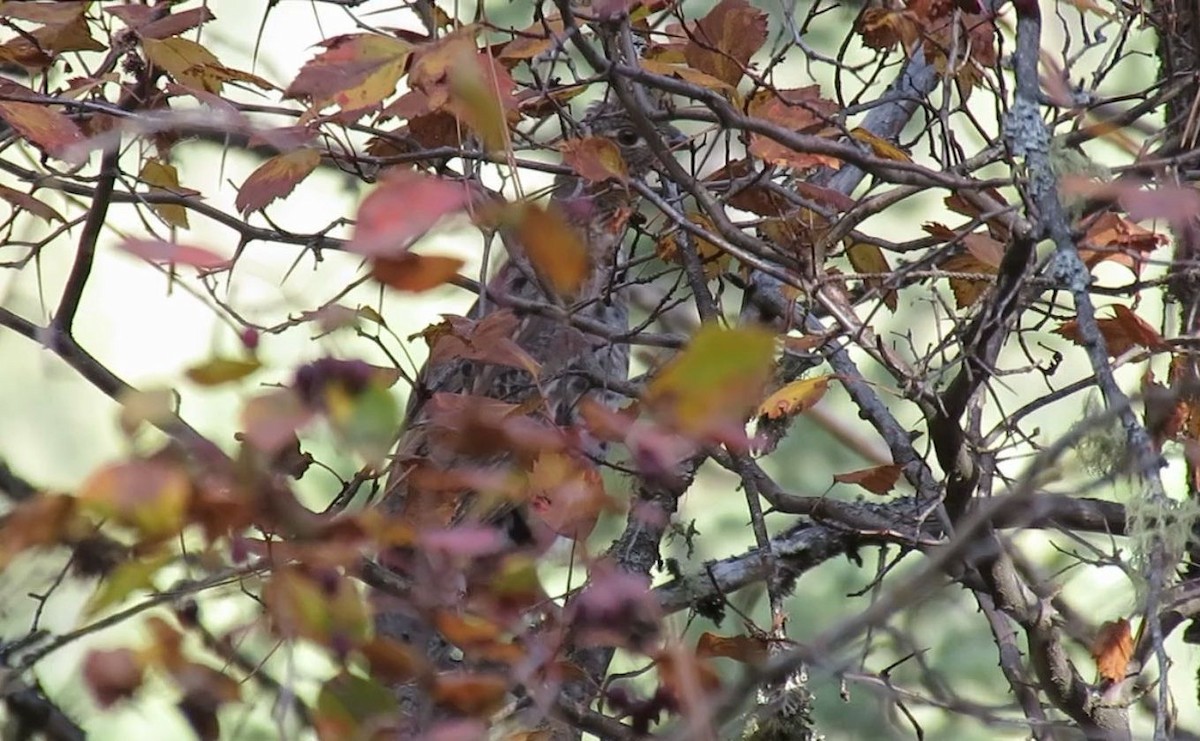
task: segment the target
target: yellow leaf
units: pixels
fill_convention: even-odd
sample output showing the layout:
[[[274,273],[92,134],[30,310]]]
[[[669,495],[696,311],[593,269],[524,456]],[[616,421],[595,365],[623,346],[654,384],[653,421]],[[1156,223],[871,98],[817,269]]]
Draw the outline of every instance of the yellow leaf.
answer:
[[[192,494],[191,482],[185,470],[178,464],[161,460],[135,460],[107,466],[92,474],[83,484],[78,495],[82,504],[89,509],[120,524],[132,527],[151,539],[166,537],[179,532],[185,524],[187,506]]]
[[[850,133],[853,138],[869,146],[875,155],[884,159],[895,161],[912,162],[911,156],[890,142],[876,135],[864,128],[860,127],[853,129]]]
[[[645,400],[650,406],[687,434],[700,436],[734,424],[744,423],[770,373],[775,346],[775,334],[760,328],[726,329],[710,323],[700,329],[686,349],[669,362],[648,385]]]
[[[770,395],[758,408],[758,416],[764,416],[771,419],[802,413],[816,404],[828,390],[828,383],[836,376],[824,375],[791,382]]]
[[[173,166],[151,158],[145,162],[139,175],[139,179],[151,186],[150,193],[180,194],[180,190],[177,169]],[[182,204],[151,204],[152,210],[156,213],[169,225],[185,229],[189,227],[187,210]]]

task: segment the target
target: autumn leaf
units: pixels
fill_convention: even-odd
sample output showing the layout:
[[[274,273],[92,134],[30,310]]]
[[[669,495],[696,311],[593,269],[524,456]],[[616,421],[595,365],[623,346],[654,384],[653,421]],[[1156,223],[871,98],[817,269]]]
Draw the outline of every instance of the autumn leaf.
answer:
[[[252,374],[262,367],[258,360],[252,358],[244,359],[221,357],[214,357],[199,365],[189,368],[186,372],[186,376],[195,383],[201,386],[217,386],[242,379]]]
[[[717,92],[732,100],[737,98],[736,88],[723,80],[688,66],[653,60],[644,60],[640,62],[642,68],[649,72],[660,75],[677,78],[689,83]]]
[[[294,567],[280,567],[274,571],[263,592],[263,601],[272,620],[273,627],[284,636],[307,638],[325,646],[342,645],[347,647],[363,642],[370,631],[369,611],[361,595],[347,576],[334,573],[311,574]]]
[[[526,477],[525,490],[530,500],[530,508],[556,535],[581,541],[589,536],[597,523],[600,513],[609,507],[611,502],[605,491],[599,472],[590,462],[563,453],[547,452],[539,455],[532,465]]]
[[[181,465],[163,460],[134,460],[108,465],[93,473],[82,485],[78,494],[81,504],[89,510],[140,531],[145,537],[153,539],[169,536],[179,532],[186,523],[186,509],[192,494],[192,485],[188,475]]]
[[[371,33],[338,36],[321,42],[325,50],[304,65],[284,94],[288,97],[309,99],[316,110],[336,104],[342,112],[357,111],[374,107],[396,92],[397,83],[404,73],[412,48],[410,44],[394,37]]]
[[[131,698],[144,682],[144,668],[136,652],[127,648],[119,648],[110,650],[90,650],[85,656],[82,666],[82,679],[101,708],[108,708],[120,701]]]
[[[438,675],[434,680],[431,695],[435,702],[465,715],[483,717],[491,715],[503,705],[510,681],[502,674],[491,673],[447,672]]]
[[[319,690],[313,715],[314,724],[321,739],[347,739],[372,737],[372,731],[382,727],[399,712],[397,700],[390,689],[374,679],[365,677],[344,670],[325,682]]]
[[[600,137],[585,137],[563,141],[559,146],[565,164],[573,169],[586,180],[593,182],[601,182],[612,179],[623,182],[628,179],[628,169],[617,146],[610,140]]]
[[[388,174],[373,192],[364,199],[358,210],[354,235],[346,245],[347,250],[369,257],[393,257],[403,254],[416,239],[422,236],[444,217],[462,210],[471,202],[471,193],[468,186],[403,170],[395,170]]]
[[[444,284],[456,276],[465,263],[462,259],[440,256],[425,256],[410,252],[396,257],[378,257],[372,263],[371,274],[374,279],[394,289],[416,293],[427,291]]]
[[[202,270],[218,270],[229,266],[230,261],[215,254],[205,248],[152,239],[128,238],[117,244],[120,249],[150,262],[166,264],[179,264],[192,266]]]
[[[572,229],[556,210],[547,210],[536,204],[514,204],[506,218],[515,220],[514,230],[517,242],[537,271],[555,292],[563,296],[571,296],[577,293],[589,272],[589,258],[576,230]]]
[[[850,131],[851,137],[867,145],[875,155],[881,158],[894,161],[912,162],[911,156],[890,142],[861,127],[856,127]]]
[[[532,59],[562,42],[564,23],[561,17],[556,14],[545,17],[544,22],[539,22],[520,31],[514,32],[514,39],[505,45],[496,58],[511,66],[521,61]]]
[[[960,237],[966,252],[953,255],[942,262],[938,267],[945,272],[961,274],[977,274],[983,276],[996,275],[1003,258],[1004,246],[992,237],[984,234],[973,233]],[[952,275],[949,281],[958,308],[966,308],[975,304],[986,292],[992,283],[990,280]],[[927,223],[922,227],[934,237],[948,241],[960,238],[955,232],[938,223]]]
[[[214,54],[197,42],[177,37],[163,39],[146,38],[142,40],[142,46],[149,61],[169,74],[180,84],[186,87],[193,87],[211,93],[220,94],[225,81],[236,77],[222,65]],[[269,88],[269,83],[262,82]]]
[[[718,657],[727,658],[753,666],[761,665],[768,657],[768,644],[765,639],[753,636],[721,636],[705,631],[698,640],[696,654],[698,658],[707,658]]]
[[[262,164],[248,177],[239,190],[235,202],[237,209],[243,214],[262,209],[276,199],[285,197],[292,192],[297,185],[316,169],[321,160],[320,153],[316,149],[304,148],[273,157]]]
[[[742,77],[751,57],[762,47],[767,37],[767,15],[743,0],[721,0],[707,15],[698,22],[685,48],[685,58],[689,65],[732,86],[736,86]]]
[[[0,198],[12,205],[16,211],[25,211],[38,217],[47,222],[54,220],[65,223],[65,219],[57,210],[29,194],[4,186],[0,184]]]
[[[150,194],[181,195],[186,193],[180,186],[177,170],[173,165],[154,159],[148,159],[143,165],[138,178],[150,186]],[[179,228],[189,228],[187,209],[182,204],[172,203],[151,203],[151,209],[161,217],[167,224]]]
[[[540,366],[513,338],[522,319],[507,308],[490,312],[481,319],[475,320],[449,315],[444,316],[444,321],[425,330],[421,334],[430,345],[430,363],[443,364],[456,359],[463,359],[517,368],[527,372],[536,379],[540,371]]]
[[[852,266],[857,273],[887,275],[891,274],[891,268],[880,247],[876,245],[862,242],[854,242],[847,247],[846,254]],[[882,299],[885,306],[893,312],[897,309],[898,298],[896,289],[882,291]],[[879,291],[884,288],[886,281],[882,278],[868,278],[864,281],[872,290]]]
[[[84,616],[93,617],[108,607],[118,604],[136,590],[146,590],[154,587],[154,577],[166,566],[175,560],[175,555],[170,553],[163,553],[122,562],[110,573],[106,575],[99,589],[92,595],[84,609]]]
[[[1119,682],[1125,678],[1133,651],[1133,642],[1130,623],[1127,619],[1121,618],[1114,621],[1108,621],[1101,625],[1090,648],[1091,654],[1096,662],[1099,675],[1103,678],[1112,682]]]
[[[701,263],[705,279],[712,280],[720,276],[729,266],[732,260],[730,255],[711,241],[691,234],[690,237]],[[678,230],[670,233],[659,240],[656,245],[656,254],[663,260],[683,265],[683,256],[680,251],[680,241],[686,237]],[[716,228],[710,219],[704,214],[694,212],[687,215],[688,221],[707,232],[716,233]]]
[[[1170,347],[1152,326],[1124,305],[1115,304],[1110,307],[1114,313],[1113,318],[1097,318],[1096,323],[1103,338],[1109,355],[1115,357],[1122,355],[1135,347],[1143,347],[1150,350],[1164,350]],[[1061,325],[1055,332],[1078,345],[1083,344],[1077,320],[1071,320]]]
[[[877,495],[884,495],[889,493],[898,481],[902,468],[894,463],[856,471],[834,475],[833,480],[837,483],[856,484]]]
[[[827,391],[829,382],[837,377],[830,375],[823,375],[790,382],[772,394],[758,406],[757,416],[772,419],[799,414],[817,404]]]
[[[762,388],[770,374],[775,347],[775,335],[769,331],[753,327],[726,329],[714,324],[702,326],[687,347],[658,372],[647,387],[644,400],[647,404],[686,434],[699,437],[733,425],[742,425],[758,400]]]
[[[797,133],[816,134],[828,126],[838,108],[834,102],[820,98],[820,86],[814,85],[803,88],[772,91],[761,91],[752,98],[749,105],[749,114]],[[750,153],[760,158],[778,165],[803,170],[818,166],[827,166],[835,169],[841,166],[841,159],[824,154],[794,150],[762,134],[755,133],[751,135]]]
[[[39,94],[12,81],[0,78],[0,116],[22,137],[52,156],[65,161],[80,161],[85,153],[82,147],[84,139],[83,133],[71,119],[46,104],[20,101],[40,99]]]

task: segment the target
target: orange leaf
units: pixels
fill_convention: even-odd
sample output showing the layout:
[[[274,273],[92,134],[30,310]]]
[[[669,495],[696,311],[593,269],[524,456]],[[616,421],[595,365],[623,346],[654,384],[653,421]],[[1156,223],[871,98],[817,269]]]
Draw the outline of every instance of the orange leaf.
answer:
[[[601,182],[612,179],[624,182],[628,177],[628,169],[617,146],[610,140],[600,137],[586,137],[564,141],[559,147],[563,155],[563,162],[585,179],[592,182]]]
[[[690,66],[735,87],[743,75],[751,57],[761,48],[767,37],[767,16],[743,0],[721,0],[696,26],[693,38],[689,39],[685,51],[685,58]]]
[[[773,393],[759,405],[758,416],[770,419],[799,414],[814,406],[827,392],[829,382],[836,377],[831,375],[823,375],[791,382]]]
[[[350,251],[370,257],[384,257],[402,255],[411,243],[428,231],[445,216],[463,210],[471,200],[470,191],[467,186],[445,180],[419,175],[410,171],[397,170],[391,172],[360,205],[354,235],[345,247]]]
[[[416,293],[423,292],[444,284],[458,274],[459,269],[464,265],[464,261],[457,258],[438,256],[426,256],[413,253],[406,253],[396,258],[380,257],[373,261],[371,273],[376,280],[394,289]]]
[[[1115,621],[1105,622],[1100,628],[1090,648],[1091,654],[1096,661],[1100,676],[1112,682],[1118,682],[1125,678],[1133,651],[1133,643],[1129,621],[1123,617]]]
[[[589,269],[589,257],[575,230],[571,229],[558,212],[546,210],[535,204],[518,204],[515,208],[517,222],[515,226],[517,241],[538,273],[543,276],[557,293],[568,296],[574,294],[580,289]]]
[[[833,480],[838,483],[857,484],[874,494],[881,495],[889,493],[895,485],[902,470],[898,464],[888,464],[833,476]]]
[[[476,673],[455,672],[439,674],[434,680],[431,694],[435,701],[468,716],[489,716],[503,705],[510,682],[504,675]]]
[[[755,666],[760,664],[768,659],[768,645],[765,639],[752,636],[720,636],[706,631],[700,637],[697,644],[696,654],[700,658],[723,657]]]
[[[512,65],[522,60],[531,59],[548,50],[556,43],[560,43],[564,28],[562,17],[555,15],[545,18],[544,23],[538,22],[518,33],[512,41],[507,43],[501,51],[497,58]],[[546,34],[548,28],[551,34]]]
[[[239,190],[234,204],[242,214],[261,209],[276,199],[285,197],[292,192],[296,185],[313,172],[320,162],[320,154],[314,149],[305,148],[272,157],[261,165],[248,177]]]

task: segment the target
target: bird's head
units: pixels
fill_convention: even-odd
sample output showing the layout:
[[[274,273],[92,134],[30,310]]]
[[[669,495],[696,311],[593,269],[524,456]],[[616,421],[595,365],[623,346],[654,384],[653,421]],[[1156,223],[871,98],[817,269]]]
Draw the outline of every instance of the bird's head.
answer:
[[[641,177],[660,167],[660,161],[640,129],[621,105],[607,102],[595,104],[589,108],[581,122],[583,134],[608,139],[616,145],[632,177]],[[657,122],[654,127],[664,143],[673,151],[685,148],[690,140],[681,132],[667,122]],[[647,115],[653,120],[655,116]]]

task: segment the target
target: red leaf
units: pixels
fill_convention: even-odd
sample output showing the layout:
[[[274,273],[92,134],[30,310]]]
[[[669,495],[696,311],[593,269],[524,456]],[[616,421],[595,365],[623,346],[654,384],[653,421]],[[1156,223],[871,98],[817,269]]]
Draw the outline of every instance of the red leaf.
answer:
[[[395,258],[387,257],[376,258],[372,265],[372,278],[394,289],[418,293],[426,291],[444,284],[455,276],[464,264],[462,259],[440,256],[426,256],[413,253],[406,253]]]
[[[226,268],[231,262],[204,248],[150,239],[129,238],[118,244],[119,247],[129,253],[151,262],[189,265],[204,270],[214,270]]]
[[[216,18],[207,7],[202,7],[172,14],[144,25],[133,24],[141,38],[158,39],[163,39],[181,34],[186,31],[199,26]]]
[[[98,704],[103,708],[107,708],[119,701],[131,697],[142,684],[144,673],[143,667],[136,653],[130,649],[121,648],[112,650],[91,650],[84,659],[82,673],[85,684],[90,689]]]
[[[370,257],[384,257],[402,255],[414,240],[423,235],[445,216],[463,210],[471,201],[471,192],[467,186],[406,171],[393,171],[359,206],[354,236],[346,245],[347,250]]]
[[[301,149],[273,157],[262,164],[250,175],[239,190],[235,205],[242,214],[261,209],[276,199],[285,197],[293,191],[297,184],[313,172],[320,162],[320,154],[314,149]]]
[[[82,147],[84,140],[83,133],[71,119],[44,104],[0,99],[0,115],[18,134],[57,159],[79,161],[85,153]],[[36,92],[9,80],[0,79],[0,98],[26,98],[32,100],[40,97]]]

